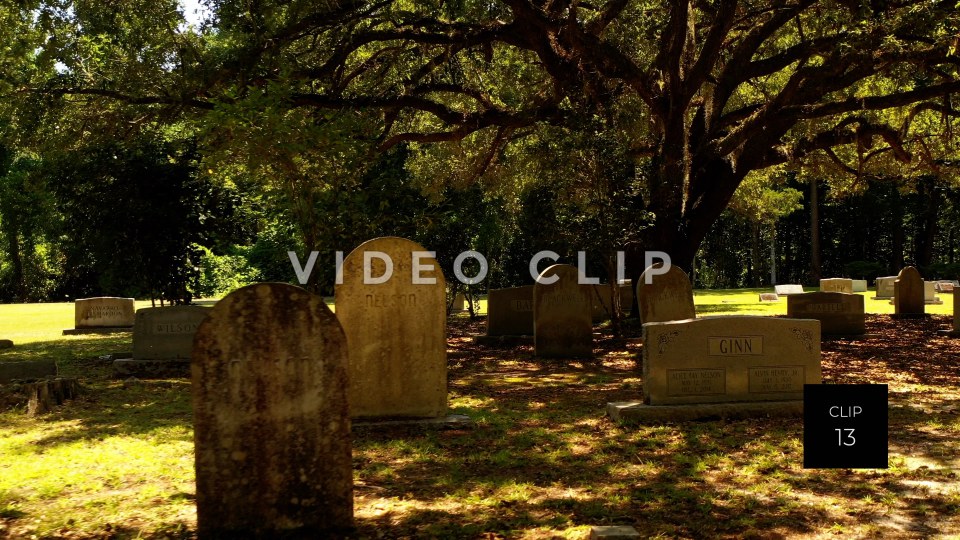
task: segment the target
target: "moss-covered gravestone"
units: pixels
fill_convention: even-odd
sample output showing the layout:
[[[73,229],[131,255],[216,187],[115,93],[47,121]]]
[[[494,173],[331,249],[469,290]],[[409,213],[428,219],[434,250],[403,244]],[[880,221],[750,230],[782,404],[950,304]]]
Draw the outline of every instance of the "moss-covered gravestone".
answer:
[[[198,528],[201,538],[338,538],[352,528],[352,482],[350,424],[347,398],[346,339],[339,323],[320,297],[288,284],[256,284],[239,289],[218,302],[196,332],[192,360],[192,376]]]

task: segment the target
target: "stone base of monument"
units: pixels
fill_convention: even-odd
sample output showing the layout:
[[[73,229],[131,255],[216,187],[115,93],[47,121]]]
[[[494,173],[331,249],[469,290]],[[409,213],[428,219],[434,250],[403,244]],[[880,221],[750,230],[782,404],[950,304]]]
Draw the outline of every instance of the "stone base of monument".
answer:
[[[530,335],[498,335],[494,336],[486,335],[474,336],[474,343],[481,346],[506,348],[520,346],[534,346],[534,336]]]
[[[127,327],[99,327],[79,328],[67,329],[63,330],[62,334],[65,335],[101,334],[109,334],[125,332],[132,332],[133,326]]]
[[[938,330],[938,335],[946,337],[955,338],[960,338],[960,330],[948,329],[950,330]]]
[[[191,377],[190,366],[190,360],[177,359],[171,360],[142,360],[131,358],[123,358],[112,361],[113,373],[115,378],[124,378],[134,377],[141,379],[186,378]]]
[[[783,401],[731,402],[705,404],[659,405],[648,405],[638,401],[624,402],[612,402],[607,404],[607,413],[613,421],[624,424],[639,424],[659,422],[722,419],[745,419],[763,416],[776,417],[791,417],[803,415],[803,400]]]
[[[473,427],[474,423],[469,416],[457,414],[452,414],[447,416],[432,418],[375,418],[351,419],[353,428],[374,427],[407,426],[413,426],[434,427],[444,429],[453,429]]]

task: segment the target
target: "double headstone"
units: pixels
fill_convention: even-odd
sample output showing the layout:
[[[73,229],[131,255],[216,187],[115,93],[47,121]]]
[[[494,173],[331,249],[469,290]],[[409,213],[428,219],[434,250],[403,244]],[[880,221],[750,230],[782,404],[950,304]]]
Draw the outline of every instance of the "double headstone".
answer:
[[[435,258],[416,242],[396,237],[382,237],[362,243],[346,257],[342,266],[342,283],[335,287],[336,314],[345,332],[349,351],[349,394],[351,413],[354,418],[434,418],[447,415],[447,391],[445,281]]]
[[[487,308],[487,336],[510,336],[533,335],[533,285],[526,286],[498,289],[492,289],[488,291]]]
[[[643,376],[645,402],[652,405],[712,403],[746,401],[802,400],[803,385],[821,383],[820,354],[820,323],[814,320],[782,319],[763,317],[721,316],[693,320],[643,324]]]
[[[821,321],[821,335],[856,335],[865,333],[865,321],[864,298],[858,294],[853,294],[829,292],[813,292],[800,295],[792,295],[788,297],[787,314],[789,318],[814,319]]]
[[[201,323],[210,312],[210,308],[192,305],[145,308],[137,310],[133,332],[133,349],[132,358],[117,359],[113,363],[114,376],[121,377],[151,378],[189,376],[194,334]]]
[[[658,274],[662,263],[657,263],[644,271],[640,278],[636,292],[642,323],[659,322],[678,320],[691,319],[696,317],[691,283],[685,272],[676,266],[670,266],[666,273]]]
[[[829,279],[820,279],[820,292],[830,292],[849,293],[853,293],[853,280],[845,278],[829,278]]]
[[[896,281],[894,283],[894,315],[904,317],[921,316],[925,316],[924,286],[924,282],[920,274],[915,267],[910,266],[901,270]]]
[[[95,297],[75,300],[75,328],[62,331],[66,335],[89,333],[106,333],[130,330],[134,323],[134,308],[135,300],[131,298],[107,297]]]
[[[347,392],[347,341],[337,319],[319,296],[287,284],[255,284],[234,291],[218,302],[196,332],[192,368],[196,486],[197,525],[200,538],[324,538],[345,536],[352,527],[352,464]]]
[[[534,287],[533,299],[534,321],[534,346],[536,357],[590,357],[593,353],[593,333],[591,313],[591,294],[590,289],[579,284],[579,272],[577,268],[566,264],[556,264],[547,268],[540,274]]]

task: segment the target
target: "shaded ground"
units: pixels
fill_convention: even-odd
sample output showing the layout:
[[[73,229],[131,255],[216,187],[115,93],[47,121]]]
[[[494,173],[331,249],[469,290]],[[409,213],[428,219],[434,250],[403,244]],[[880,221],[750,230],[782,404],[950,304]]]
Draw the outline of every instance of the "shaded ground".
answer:
[[[590,525],[619,524],[636,526],[643,537],[682,538],[947,538],[960,533],[960,341],[935,336],[948,319],[890,321],[887,316],[868,316],[868,330],[879,338],[823,343],[823,374],[825,383],[885,383],[890,385],[890,468],[885,470],[802,470],[802,419],[758,419],[748,421],[698,422],[622,428],[604,418],[605,403],[640,398],[639,343],[635,327],[624,341],[601,337],[594,361],[534,360],[530,347],[494,349],[474,346],[471,336],[483,332],[483,324],[459,319],[450,326],[450,401],[452,412],[468,414],[477,422],[473,429],[445,430],[365,428],[354,430],[355,510],[359,536],[369,538],[584,538]],[[0,485],[0,537],[190,538],[194,527],[191,428],[188,384],[181,380],[129,384],[104,379],[95,361],[70,368],[91,374],[90,393],[78,402],[40,419],[39,426],[6,413],[0,452],[0,476],[21,475],[22,479]],[[44,487],[11,460],[41,462],[76,445],[83,454],[106,453],[101,461],[72,464],[72,453],[41,473],[54,477],[72,468],[71,480]],[[110,464],[143,459],[142,467],[158,467],[141,476],[131,469],[118,474]],[[134,455],[139,444],[152,448],[146,455]]]

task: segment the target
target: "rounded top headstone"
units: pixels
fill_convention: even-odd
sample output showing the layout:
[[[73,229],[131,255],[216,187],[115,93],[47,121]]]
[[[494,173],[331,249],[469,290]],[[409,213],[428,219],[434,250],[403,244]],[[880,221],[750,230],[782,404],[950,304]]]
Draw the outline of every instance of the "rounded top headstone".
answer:
[[[691,283],[686,273],[677,266],[671,265],[664,274],[659,273],[664,263],[657,263],[647,268],[641,275],[637,288],[637,298],[640,309],[642,323],[692,319],[696,317]]]

